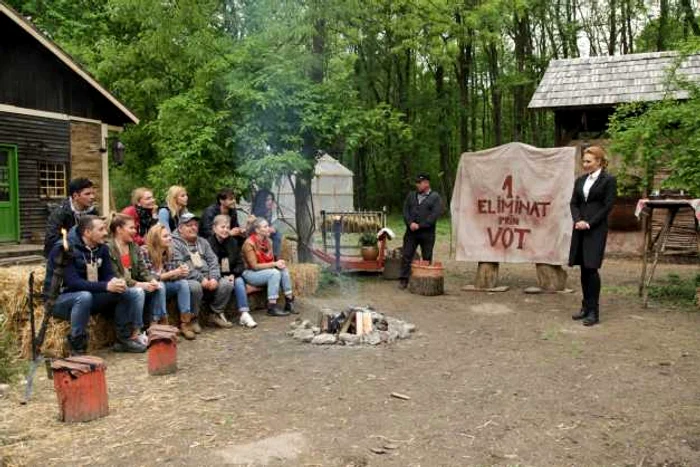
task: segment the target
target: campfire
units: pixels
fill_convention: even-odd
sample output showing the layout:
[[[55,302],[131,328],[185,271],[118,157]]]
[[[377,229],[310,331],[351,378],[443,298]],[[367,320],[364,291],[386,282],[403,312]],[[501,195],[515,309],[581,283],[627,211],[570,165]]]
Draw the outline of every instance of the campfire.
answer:
[[[407,339],[417,329],[414,324],[390,317],[376,311],[370,306],[364,307],[352,306],[342,311],[337,311],[326,308],[321,310],[319,322],[315,324],[308,320],[298,320],[291,324],[291,330],[287,333],[298,341],[320,345],[378,345],[384,343],[392,343],[399,339]]]

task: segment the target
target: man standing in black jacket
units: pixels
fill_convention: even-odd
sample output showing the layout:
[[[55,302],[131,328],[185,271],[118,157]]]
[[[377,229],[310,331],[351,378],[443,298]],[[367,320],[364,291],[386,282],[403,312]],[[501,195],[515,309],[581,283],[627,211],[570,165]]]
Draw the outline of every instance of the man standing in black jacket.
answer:
[[[426,174],[419,174],[416,178],[416,192],[409,193],[404,204],[403,215],[407,228],[403,242],[403,253],[399,288],[406,289],[411,270],[411,264],[418,246],[420,246],[422,259],[426,261],[432,261],[433,249],[435,241],[435,228],[437,220],[442,213],[442,201],[439,194],[430,189],[430,177]]]
[[[44,256],[48,259],[50,253],[56,243],[61,237],[61,229],[68,231],[77,224],[80,218],[85,215],[99,215],[97,210],[94,205],[96,195],[94,185],[92,181],[86,178],[77,178],[70,181],[68,189],[69,193],[69,197],[62,202],[59,206],[50,213],[47,223],[45,237]]]

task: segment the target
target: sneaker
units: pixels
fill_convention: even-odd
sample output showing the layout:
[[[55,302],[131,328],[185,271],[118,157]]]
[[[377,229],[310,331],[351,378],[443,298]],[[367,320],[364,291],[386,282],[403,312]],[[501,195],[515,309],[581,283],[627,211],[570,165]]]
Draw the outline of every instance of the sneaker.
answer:
[[[268,306],[267,313],[269,316],[273,316],[278,317],[288,316],[290,313],[284,310],[280,309],[277,305],[278,304],[269,304]]]
[[[143,345],[146,346],[148,345],[148,338],[145,332],[141,332],[136,338],[135,340],[136,340]]]
[[[290,298],[286,298],[284,309],[284,311],[288,312],[290,314],[297,314],[301,313],[296,309],[294,302],[294,297]]]
[[[202,329],[197,320],[196,319],[192,321],[191,322],[191,329],[195,334],[199,334],[202,333]]]
[[[257,324],[252,317],[249,312],[242,312],[239,321],[239,325],[249,328],[253,328],[257,327]]]
[[[227,320],[223,313],[215,313],[211,315],[211,322],[212,322],[217,326],[221,328],[230,328],[234,325],[233,324]]]
[[[147,347],[136,340],[132,339],[118,339],[113,347],[113,351],[117,352],[136,353],[143,353],[147,351]]]

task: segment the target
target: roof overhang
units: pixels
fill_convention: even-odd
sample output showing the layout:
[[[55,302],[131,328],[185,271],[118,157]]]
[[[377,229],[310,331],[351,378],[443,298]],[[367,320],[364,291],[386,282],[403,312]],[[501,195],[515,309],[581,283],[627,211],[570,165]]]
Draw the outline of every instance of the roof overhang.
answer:
[[[61,61],[73,71],[84,79],[91,86],[106,98],[124,114],[130,120],[135,124],[139,124],[139,119],[123,104],[100,84],[66,52],[62,50],[59,46],[49,39],[32,24],[7,4],[0,0],[0,13],[4,14],[56,56]]]

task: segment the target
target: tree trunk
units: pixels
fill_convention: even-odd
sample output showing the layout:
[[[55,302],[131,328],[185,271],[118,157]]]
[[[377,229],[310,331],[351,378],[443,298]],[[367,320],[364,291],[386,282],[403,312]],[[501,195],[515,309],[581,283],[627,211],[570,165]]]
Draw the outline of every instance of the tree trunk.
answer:
[[[502,144],[502,104],[499,77],[498,50],[495,42],[490,42],[487,47],[487,52],[489,64],[490,87],[492,104],[492,117],[494,141],[494,145],[498,146]]]
[[[467,40],[459,39],[458,44],[456,70],[457,82],[460,102],[459,115],[460,154],[470,150],[469,119],[469,112],[471,105],[469,83],[472,72],[472,44],[470,36],[471,30],[466,33]],[[456,21],[459,25],[463,24],[461,15],[459,12],[455,15]],[[470,118],[475,119],[474,114]]]
[[[656,45],[657,47],[657,51],[664,51],[666,47],[665,44],[666,44],[665,39],[666,39],[668,22],[669,4],[668,0],[660,0],[660,12],[658,30],[657,41]]]
[[[475,288],[481,290],[488,289],[492,289],[498,286],[499,268],[499,263],[487,262],[479,262],[476,275]]]
[[[544,290],[549,292],[566,290],[567,274],[562,266],[539,263],[536,263],[536,269],[538,286]]]
[[[692,31],[694,36],[700,36],[700,27],[696,19],[694,10],[690,0],[680,0],[680,4],[683,11],[684,15],[685,22],[689,25]]]
[[[616,25],[617,27],[616,10],[616,0],[609,0],[610,15],[609,28],[608,53],[610,56],[614,55],[616,47],[617,32]]]
[[[447,200],[447,205],[449,205],[452,194],[452,181],[454,177],[452,171],[450,157],[450,141],[451,137],[450,132],[449,104],[445,87],[445,70],[442,64],[436,66],[435,77],[435,86],[438,108],[439,121],[437,123],[437,130],[440,167],[442,174],[441,181],[443,197]]]
[[[314,259],[311,250],[312,238],[315,227],[315,222],[311,197],[311,180],[313,176],[313,169],[297,174],[294,186],[295,204],[295,217],[298,237],[298,258],[300,263],[310,262]],[[324,18],[316,18],[314,22],[314,32],[311,45],[311,62],[308,75],[313,84],[323,84],[326,23]],[[309,128],[303,132],[302,154],[309,160],[313,160],[317,149],[316,135]]]

